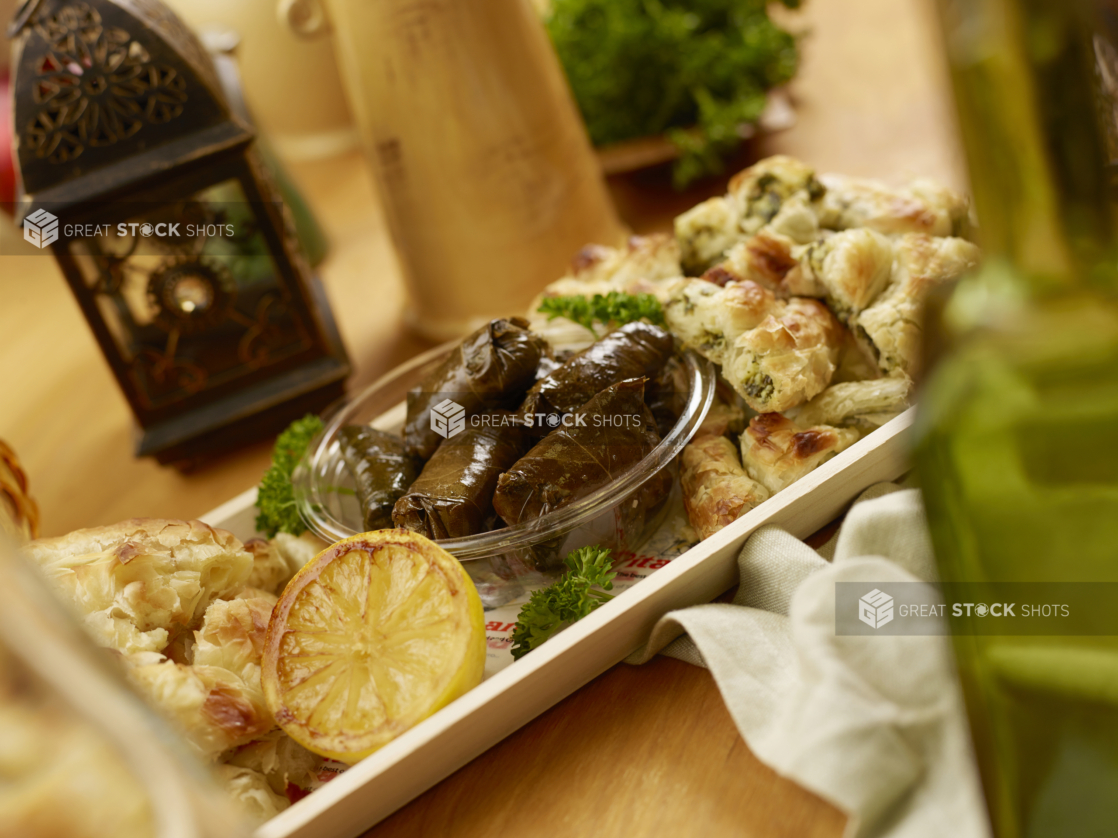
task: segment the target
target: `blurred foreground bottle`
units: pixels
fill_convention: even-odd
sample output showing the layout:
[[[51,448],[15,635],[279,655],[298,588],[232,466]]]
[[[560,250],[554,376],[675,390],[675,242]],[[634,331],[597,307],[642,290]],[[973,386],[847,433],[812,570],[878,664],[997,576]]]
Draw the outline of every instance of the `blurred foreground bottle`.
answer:
[[[945,582],[1118,583],[1118,253],[1110,162],[1116,158],[1114,96],[1118,88],[1118,5],[1106,0],[938,0],[985,254],[982,271],[960,283],[940,310],[935,336],[942,356],[922,395],[918,460],[940,573]],[[991,820],[998,838],[1118,835],[1118,638],[1111,636],[990,636],[981,616],[954,620],[956,654]]]
[[[374,173],[410,295],[410,325],[431,338],[448,339],[465,333],[493,317],[520,314],[546,283],[559,278],[579,249],[589,243],[619,245],[623,235],[584,127],[543,24],[528,0],[280,0],[280,11],[298,33],[310,37],[332,28],[346,91],[370,166]]]
[[[248,825],[181,740],[132,693],[106,650],[95,647],[52,594],[36,570],[0,527],[0,670],[0,835],[4,838],[249,838]]]

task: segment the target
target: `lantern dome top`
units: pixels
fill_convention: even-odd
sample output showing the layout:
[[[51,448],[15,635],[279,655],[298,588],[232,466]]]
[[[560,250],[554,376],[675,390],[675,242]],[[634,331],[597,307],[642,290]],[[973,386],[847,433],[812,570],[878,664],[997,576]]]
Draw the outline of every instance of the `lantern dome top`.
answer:
[[[15,153],[27,209],[42,203],[67,204],[115,195],[179,165],[252,140],[252,131],[230,111],[210,58],[197,39],[168,8],[156,0],[27,0],[16,12],[7,33],[15,41],[12,50]]]

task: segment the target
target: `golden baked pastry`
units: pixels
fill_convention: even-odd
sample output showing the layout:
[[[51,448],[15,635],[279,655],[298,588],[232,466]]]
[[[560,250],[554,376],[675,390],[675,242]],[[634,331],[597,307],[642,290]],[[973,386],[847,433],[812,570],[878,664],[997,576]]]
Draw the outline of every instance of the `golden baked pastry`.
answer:
[[[227,764],[221,764],[213,767],[219,783],[230,797],[238,803],[244,813],[255,823],[261,824],[288,808],[289,802],[287,798],[273,790],[263,774],[250,768]]]
[[[287,583],[303,565],[327,545],[311,535],[312,542],[307,542],[306,550],[300,547],[304,542],[288,533],[277,533],[276,538],[270,541],[263,538],[255,538],[245,542],[244,548],[253,555],[253,569],[245,583],[247,587],[259,589],[272,594],[279,594]],[[307,555],[308,550],[312,549],[318,544],[316,551]]]
[[[59,596],[73,605],[87,629],[99,644],[126,653],[162,651],[169,643],[172,631],[198,624],[207,607],[218,598],[230,596],[243,587],[253,569],[253,557],[232,534],[200,522],[157,519],[134,519],[114,525],[80,530],[61,537],[33,541],[26,546],[26,552],[37,561]]]
[[[769,226],[727,250],[724,259],[703,274],[703,278],[721,285],[734,281],[750,280],[761,285],[780,297],[789,297],[794,291],[788,284],[789,273],[798,265],[798,255],[804,248],[797,246],[793,240],[777,232]],[[797,287],[795,293],[800,293]]]
[[[675,235],[680,247],[681,268],[690,276],[698,276],[722,259],[724,253],[741,240],[742,234],[739,224],[740,218],[737,204],[728,197],[718,196],[701,203],[677,217],[674,222]]]
[[[932,287],[955,279],[978,264],[981,253],[976,245],[961,238],[942,238],[918,234],[909,234],[899,238],[894,245],[894,265],[891,281],[872,304],[859,314],[855,321],[855,334],[873,354],[882,370],[889,374],[903,374],[914,378],[919,365],[919,353],[922,341],[922,316],[924,303]]]
[[[175,663],[155,653],[141,653],[126,656],[128,679],[150,703],[181,732],[198,756],[207,761],[215,761],[225,751],[248,743],[273,729],[275,723],[264,701],[257,672],[256,683],[249,683],[238,674],[219,666],[189,665]]]
[[[729,404],[716,396],[707,414],[696,433],[696,438],[706,436],[723,436],[730,432],[739,433],[744,429],[744,411],[737,404]]]
[[[285,797],[293,790],[298,794],[314,789],[321,784],[319,772],[324,763],[323,758],[305,749],[278,728],[225,755],[224,760],[226,764],[250,769],[264,777],[274,792]]]
[[[192,659],[194,665],[221,667],[236,674],[253,687],[260,688],[260,664],[268,622],[277,599],[273,594],[253,589],[247,597],[243,594],[232,600],[216,600],[205,612],[201,628],[195,632]]]
[[[969,203],[964,197],[929,180],[919,180],[900,188],[890,188],[876,181],[831,174],[819,176],[819,180],[825,189],[818,211],[820,226],[840,230],[863,227],[887,234],[920,233],[939,237],[967,235],[969,226]]]
[[[723,375],[752,409],[761,412],[783,411],[810,399],[828,386],[835,371],[840,349],[844,341],[844,329],[822,302],[795,296],[786,302],[777,301],[770,313],[759,325],[738,337],[726,347],[723,356]]]
[[[827,426],[801,427],[780,413],[767,413],[753,418],[741,437],[742,463],[747,474],[774,494],[778,492],[857,441],[859,437],[858,431]]]
[[[280,531],[271,541],[285,563],[288,570],[294,574],[330,545],[309,531],[297,536]],[[278,596],[289,579],[286,579],[280,587],[270,591]]]
[[[777,217],[786,202],[793,198],[799,203],[815,204],[822,196],[824,191],[816,177],[813,168],[798,160],[787,156],[777,155],[762,160],[732,177],[728,186],[728,196],[736,205],[739,216],[739,227],[746,236],[754,234]]]
[[[723,436],[704,436],[696,439],[684,448],[680,476],[684,507],[689,521],[701,540],[708,538],[768,498],[771,494],[765,487],[748,476],[743,468],[734,444]]]
[[[229,794],[256,820],[265,820],[288,806],[287,784],[312,789],[321,759],[305,751],[278,730],[264,701],[260,680],[260,664],[266,630],[278,590],[326,545],[312,535],[279,535],[271,542],[256,540],[244,547],[229,533],[195,521],[133,520],[113,526],[78,531],[62,538],[39,540],[28,545],[28,551],[39,563],[58,592],[75,606],[97,642],[122,652],[128,681],[182,733],[197,755],[214,764]]]
[[[692,348],[716,363],[723,363],[727,349],[739,336],[761,324],[777,302],[772,292],[751,281],[734,282],[721,286],[702,279],[688,279],[678,284],[664,308],[665,322],[674,335],[688,348]]]
[[[790,157],[774,156],[761,161],[730,179],[728,195],[710,199],[682,214],[675,221],[675,233],[679,244],[681,265],[687,276],[698,276],[724,260],[733,247],[766,229],[779,249],[787,250],[787,244],[807,244],[819,236],[819,227],[816,208],[824,190],[810,167]],[[758,279],[747,271],[740,272],[743,278]],[[767,249],[768,243],[757,249]]]
[[[599,337],[588,329],[563,317],[551,318],[538,310],[545,298],[564,296],[584,296],[589,299],[598,294],[605,296],[612,292],[632,294],[651,294],[665,303],[681,277],[679,246],[675,238],[667,234],[655,234],[646,236],[633,236],[623,247],[617,248],[594,245],[584,248],[575,258],[567,275],[551,283],[534,300],[530,306],[527,315],[532,331],[544,337],[555,350],[580,351],[595,342]]]
[[[897,415],[909,406],[910,381],[904,378],[891,377],[872,380],[847,382],[835,384],[789,414],[801,426],[823,425],[851,425],[869,430],[879,426]]]
[[[852,229],[833,234],[807,251],[797,264],[796,269],[799,273],[789,281],[801,288],[817,287],[835,314],[846,323],[873,302],[890,281],[893,265],[893,243],[887,236],[869,229]]]
[[[644,236],[633,236],[620,248],[592,245],[582,249],[574,258],[568,277],[583,282],[608,282],[614,290],[624,290],[636,281],[655,281],[681,276],[679,243],[670,234],[652,234]]]

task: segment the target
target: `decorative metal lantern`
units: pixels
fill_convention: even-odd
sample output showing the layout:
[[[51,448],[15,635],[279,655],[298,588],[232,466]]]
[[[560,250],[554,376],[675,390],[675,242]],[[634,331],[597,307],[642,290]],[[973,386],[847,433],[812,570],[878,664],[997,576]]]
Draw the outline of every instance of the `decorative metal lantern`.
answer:
[[[241,102],[234,73],[221,72],[193,34],[157,0],[27,0],[11,22],[15,147],[23,200],[19,209],[26,239],[53,251],[142,429],[136,453],[180,464],[271,434],[307,411],[317,411],[342,395],[349,364],[319,284],[304,262],[289,216],[255,150],[247,117],[229,104]]]

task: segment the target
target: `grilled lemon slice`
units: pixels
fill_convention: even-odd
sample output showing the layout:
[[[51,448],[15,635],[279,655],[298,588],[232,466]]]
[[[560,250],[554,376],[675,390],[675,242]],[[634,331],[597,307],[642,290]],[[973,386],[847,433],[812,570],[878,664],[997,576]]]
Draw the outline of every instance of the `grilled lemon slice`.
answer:
[[[266,634],[262,678],[265,699],[278,724],[296,741],[317,754],[352,764],[373,752],[481,682],[486,652],[483,607],[473,584],[457,559],[423,536],[403,530],[386,530],[350,537],[321,552],[290,581],[273,611]]]

